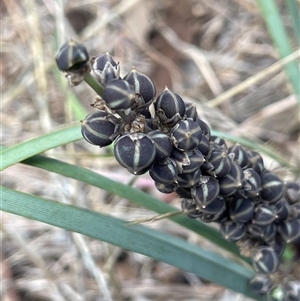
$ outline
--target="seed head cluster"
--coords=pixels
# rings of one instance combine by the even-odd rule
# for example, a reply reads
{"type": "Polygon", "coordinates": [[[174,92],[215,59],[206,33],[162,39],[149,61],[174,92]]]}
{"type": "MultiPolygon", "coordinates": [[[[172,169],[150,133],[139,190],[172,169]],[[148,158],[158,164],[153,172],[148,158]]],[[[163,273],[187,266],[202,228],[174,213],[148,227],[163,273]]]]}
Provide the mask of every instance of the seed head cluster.
{"type": "Polygon", "coordinates": [[[157,97],[154,82],[146,75],[139,72],[134,68],[123,78],[120,77],[120,67],[108,53],[88,60],[88,54],[83,45],[72,41],[64,45],[56,59],[61,70],[65,71],[72,75],[71,54],[75,56],[76,74],[91,70],[92,74],[103,87],[103,95],[99,95],[93,105],[97,110],[83,119],[81,129],[84,139],[91,144],[103,147],[114,143],[114,155],[119,164],[135,176],[148,172],[158,190],[165,194],[175,192],[180,196],[183,212],[191,218],[196,218],[206,223],[218,223],[220,231],[224,238],[237,243],[245,255],[251,256],[253,267],[257,274],[250,284],[257,293],[268,294],[270,300],[278,300],[278,289],[284,298],[279,300],[292,301],[300,300],[300,276],[299,251],[296,252],[295,265],[290,269],[297,269],[284,276],[280,286],[274,286],[275,275],[281,272],[282,255],[287,245],[299,250],[300,244],[300,184],[296,182],[285,183],[274,173],[265,169],[262,156],[256,151],[246,149],[238,144],[228,146],[224,139],[212,135],[208,124],[199,118],[195,105],[184,101],[181,96],[166,87],[157,97]]]}

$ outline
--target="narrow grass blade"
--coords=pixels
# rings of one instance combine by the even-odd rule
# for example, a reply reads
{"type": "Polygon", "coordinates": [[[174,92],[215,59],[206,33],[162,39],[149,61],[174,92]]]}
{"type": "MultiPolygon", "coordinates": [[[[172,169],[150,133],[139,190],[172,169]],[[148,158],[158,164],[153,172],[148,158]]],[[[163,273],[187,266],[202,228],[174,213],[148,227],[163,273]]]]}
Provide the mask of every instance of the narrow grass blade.
{"type": "Polygon", "coordinates": [[[42,153],[50,149],[82,139],[82,136],[80,130],[80,125],[75,125],[54,131],[44,135],[36,137],[31,139],[7,148],[3,149],[1,153],[0,169],[1,171],[10,166],[19,162],[36,154],[42,153]]]}
{"type": "Polygon", "coordinates": [[[226,140],[233,142],[238,143],[250,149],[252,149],[265,154],[272,158],[283,166],[288,168],[289,169],[294,173],[297,175],[299,174],[299,170],[295,167],[292,165],[279,154],[273,151],[269,148],[268,147],[263,145],[244,138],[235,136],[225,132],[220,131],[212,130],[212,134],[223,138],[226,140]]]}
{"type": "MultiPolygon", "coordinates": [[[[178,209],[157,199],[152,196],[130,186],[112,180],[106,177],[87,169],[54,159],[41,156],[35,156],[24,161],[23,163],[66,176],[105,190],[111,193],[127,199],[137,204],[138,205],[153,211],[159,214],[164,214],[178,211],[178,209]]],[[[191,230],[208,239],[223,249],[232,253],[245,260],[239,253],[239,250],[235,244],[227,241],[222,237],[218,231],[198,221],[187,217],[185,214],[170,217],[171,220],[191,230]]]]}
{"type": "MultiPolygon", "coordinates": [[[[287,34],[284,27],[274,0],[256,0],[261,10],[268,29],[273,40],[273,42],[276,47],[281,58],[285,57],[292,53],[292,47],[287,34]]],[[[290,82],[294,90],[294,93],[298,96],[298,100],[300,103],[299,78],[299,68],[296,62],[291,62],[285,66],[286,71],[290,82]]]]}
{"type": "Polygon", "coordinates": [[[300,39],[300,24],[299,9],[299,5],[297,5],[296,0],[286,0],[287,5],[289,13],[291,17],[293,25],[294,33],[296,37],[298,43],[299,45],[300,39]]]}
{"type": "Polygon", "coordinates": [[[224,260],[221,256],[212,252],[201,248],[176,237],[153,230],[141,225],[128,226],[125,221],[109,216],[89,210],[65,204],[1,187],[1,210],[26,217],[71,231],[80,233],[96,239],[104,241],[132,251],[137,252],[195,274],[226,287],[258,300],[264,300],[253,293],[248,286],[249,281],[255,274],[252,270],[248,269],[243,266],[231,261],[224,260]]]}

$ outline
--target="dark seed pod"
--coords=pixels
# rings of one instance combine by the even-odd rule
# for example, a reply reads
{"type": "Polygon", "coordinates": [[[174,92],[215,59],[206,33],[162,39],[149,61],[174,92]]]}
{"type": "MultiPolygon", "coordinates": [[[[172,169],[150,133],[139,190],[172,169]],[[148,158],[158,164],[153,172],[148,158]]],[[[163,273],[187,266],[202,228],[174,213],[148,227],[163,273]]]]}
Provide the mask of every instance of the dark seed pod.
{"type": "Polygon", "coordinates": [[[172,127],[180,120],[184,117],[185,113],[185,104],[181,97],[178,94],[174,93],[166,87],[164,91],[158,96],[154,104],[156,114],[162,124],[172,127]]]}
{"type": "Polygon", "coordinates": [[[154,130],[147,133],[147,134],[155,143],[156,150],[156,154],[155,161],[159,162],[169,157],[173,149],[173,146],[168,135],[167,135],[162,132],[158,130],[154,130]]]}
{"type": "Polygon", "coordinates": [[[252,223],[261,226],[266,226],[270,224],[274,221],[276,217],[276,213],[273,207],[269,206],[265,204],[258,204],[257,206],[256,204],[254,211],[254,215],[252,219],[252,223]]]}
{"type": "Polygon", "coordinates": [[[226,240],[233,241],[237,241],[241,239],[245,236],[246,232],[246,229],[244,224],[238,224],[232,221],[227,221],[220,224],[220,231],[222,235],[226,240]]]}
{"type": "Polygon", "coordinates": [[[183,151],[192,151],[196,149],[200,142],[202,138],[202,133],[200,128],[197,123],[192,120],[193,119],[187,118],[189,119],[182,120],[177,123],[172,129],[170,132],[170,137],[174,145],[178,150],[183,151]]]}
{"type": "Polygon", "coordinates": [[[196,170],[195,172],[187,174],[178,174],[177,177],[178,186],[186,188],[190,188],[198,184],[201,179],[201,170],[196,170]]]}
{"type": "Polygon", "coordinates": [[[233,195],[236,191],[242,187],[243,177],[244,177],[243,172],[243,171],[239,165],[233,162],[232,162],[230,171],[223,177],[219,178],[218,179],[220,187],[220,194],[224,196],[228,196],[233,195]]]}
{"type": "Polygon", "coordinates": [[[206,206],[217,198],[219,194],[219,184],[217,180],[215,178],[207,176],[202,176],[200,180],[199,184],[192,188],[191,191],[192,195],[198,206],[202,207],[200,208],[205,208],[206,206]]]}
{"type": "Polygon", "coordinates": [[[139,95],[142,99],[142,104],[146,104],[150,102],[154,99],[156,93],[156,89],[154,84],[152,80],[146,75],[135,70],[137,69],[133,68],[132,69],[124,78],[127,82],[134,87],[135,93],[139,95]]]}
{"type": "Polygon", "coordinates": [[[286,297],[285,301],[299,301],[300,299],[300,280],[296,281],[290,281],[288,282],[284,285],[286,293],[286,297]]]}
{"type": "Polygon", "coordinates": [[[205,160],[204,157],[201,152],[196,149],[192,152],[190,152],[187,154],[190,163],[187,165],[183,165],[182,168],[182,173],[185,174],[192,173],[200,169],[205,160]]]}
{"type": "Polygon", "coordinates": [[[213,176],[218,177],[223,177],[228,174],[231,168],[232,162],[227,153],[224,149],[220,148],[213,150],[208,157],[208,162],[213,165],[214,168],[211,172],[213,176]]]}
{"type": "Polygon", "coordinates": [[[263,159],[259,153],[251,150],[247,152],[248,156],[248,168],[252,168],[259,174],[261,174],[264,170],[264,164],[263,159]]]}
{"type": "Polygon", "coordinates": [[[186,109],[186,113],[185,111],[186,118],[190,118],[194,120],[195,122],[198,118],[198,114],[197,112],[196,105],[193,103],[185,103],[186,109]]]}
{"type": "Polygon", "coordinates": [[[174,183],[166,184],[155,182],[155,185],[157,189],[158,190],[163,193],[168,194],[169,194],[173,192],[174,192],[177,187],[178,186],[174,183]]]}
{"type": "Polygon", "coordinates": [[[224,198],[220,196],[219,196],[207,205],[203,207],[202,207],[198,205],[198,209],[205,214],[213,215],[219,213],[219,212],[223,212],[226,206],[226,204],[224,198]]]}
{"type": "Polygon", "coordinates": [[[248,235],[250,238],[259,239],[264,235],[264,232],[266,227],[264,226],[257,225],[252,223],[253,222],[250,222],[246,224],[247,230],[248,235]]]}
{"type": "Polygon", "coordinates": [[[300,184],[296,182],[287,182],[285,185],[285,196],[291,205],[295,203],[300,202],[300,184]]]}
{"type": "Polygon", "coordinates": [[[292,205],[291,208],[290,215],[291,219],[299,219],[300,221],[300,203],[296,203],[292,205]]]}
{"type": "Polygon", "coordinates": [[[273,241],[275,237],[277,229],[276,225],[273,223],[272,223],[263,228],[265,229],[264,230],[261,236],[262,240],[267,243],[273,241]]]}
{"type": "Polygon", "coordinates": [[[72,72],[76,73],[81,72],[81,71],[86,69],[87,66],[89,61],[89,55],[87,50],[85,46],[71,39],[71,40],[63,44],[55,58],[56,62],[57,65],[60,70],[66,72],[72,72]]]}
{"type": "Polygon", "coordinates": [[[193,199],[184,198],[181,203],[181,207],[185,214],[186,214],[191,218],[197,218],[201,216],[201,212],[198,210],[196,205],[193,199]]]}
{"type": "Polygon", "coordinates": [[[214,222],[217,223],[223,223],[228,220],[227,213],[226,215],[226,210],[224,207],[224,209],[214,214],[209,214],[202,212],[201,213],[200,220],[206,223],[214,222]]]}
{"type": "Polygon", "coordinates": [[[262,274],[260,274],[256,276],[250,281],[250,288],[257,293],[263,295],[268,293],[268,292],[271,288],[273,284],[272,281],[268,275],[262,274]]]}
{"type": "Polygon", "coordinates": [[[168,184],[176,182],[177,172],[177,166],[175,162],[170,158],[165,159],[165,160],[152,164],[151,169],[150,167],[149,173],[150,177],[156,182],[162,183],[164,184],[168,184]]]}
{"type": "Polygon", "coordinates": [[[120,78],[120,68],[119,64],[116,63],[111,55],[107,52],[106,54],[93,58],[92,67],[93,73],[94,71],[95,76],[100,83],[105,86],[109,81],[120,78]]]}
{"type": "Polygon", "coordinates": [[[269,292],[267,294],[267,300],[270,301],[287,301],[286,298],[286,292],[283,286],[279,285],[280,286],[275,286],[271,288],[269,292]]]}
{"type": "Polygon", "coordinates": [[[271,274],[277,271],[277,270],[279,266],[279,259],[274,249],[270,247],[265,246],[261,247],[260,247],[254,255],[252,259],[252,263],[254,268],[258,273],[267,274],[271,274]]]}
{"type": "Polygon", "coordinates": [[[156,154],[156,150],[154,141],[144,133],[129,133],[125,134],[117,139],[114,146],[114,154],[116,158],[120,165],[126,168],[130,172],[136,175],[144,173],[149,169],[151,165],[154,161],[156,154]]]}
{"type": "Polygon", "coordinates": [[[171,158],[176,162],[178,169],[178,173],[181,174],[183,170],[183,167],[186,166],[190,165],[189,153],[185,151],[179,151],[178,149],[174,148],[173,149],[171,154],[171,158]]]}
{"type": "Polygon", "coordinates": [[[202,135],[202,138],[197,148],[203,155],[204,157],[208,156],[208,155],[210,151],[210,143],[208,139],[205,135],[202,135]]]}
{"type": "Polygon", "coordinates": [[[280,223],[278,227],[278,231],[285,242],[290,243],[296,242],[300,241],[300,220],[294,219],[292,220],[287,220],[280,223]]]}
{"type": "Polygon", "coordinates": [[[178,187],[177,188],[176,186],[175,191],[179,196],[179,197],[184,198],[188,198],[188,199],[192,198],[191,192],[190,188],[178,187]]]}
{"type": "Polygon", "coordinates": [[[278,256],[280,258],[284,252],[286,246],[286,242],[279,236],[278,235],[275,239],[268,242],[268,245],[274,249],[278,256]]]}
{"type": "Polygon", "coordinates": [[[200,127],[202,131],[202,134],[209,140],[211,136],[211,132],[210,128],[207,123],[206,123],[202,120],[199,118],[197,118],[196,121],[200,127]]]}
{"type": "Polygon", "coordinates": [[[242,167],[240,168],[244,168],[247,167],[248,163],[248,156],[247,152],[241,145],[237,144],[230,147],[229,146],[228,153],[230,154],[234,154],[234,161],[242,167]]]}
{"type": "Polygon", "coordinates": [[[230,219],[235,222],[238,223],[245,223],[251,220],[253,216],[254,210],[254,206],[252,202],[248,199],[244,198],[236,198],[229,202],[229,211],[230,219]]]}
{"type": "Polygon", "coordinates": [[[274,174],[270,172],[265,172],[261,175],[262,185],[260,194],[263,200],[270,204],[276,203],[282,196],[283,194],[284,184],[277,175],[274,174]]]}
{"type": "Polygon", "coordinates": [[[244,196],[245,196],[249,198],[254,197],[258,195],[261,187],[261,180],[260,176],[255,170],[251,168],[248,168],[244,170],[243,192],[244,196]]]}
{"type": "Polygon", "coordinates": [[[288,217],[290,213],[290,206],[285,198],[281,198],[279,201],[278,200],[274,206],[275,208],[276,218],[276,222],[280,222],[283,221],[288,218],[288,217]]]}
{"type": "Polygon", "coordinates": [[[213,142],[222,148],[227,151],[228,147],[227,149],[227,145],[224,139],[217,136],[211,136],[210,139],[211,142],[213,142]]]}
{"type": "Polygon", "coordinates": [[[114,141],[117,136],[121,134],[121,124],[120,120],[113,115],[104,111],[97,111],[97,112],[87,115],[82,122],[81,127],[81,132],[84,139],[88,142],[94,145],[99,145],[97,146],[103,147],[109,145],[114,141]]]}
{"type": "Polygon", "coordinates": [[[102,97],[108,107],[113,110],[125,110],[131,107],[134,103],[135,97],[135,93],[132,86],[126,81],[124,80],[119,79],[117,80],[113,80],[107,83],[106,87],[104,88],[102,97]]]}

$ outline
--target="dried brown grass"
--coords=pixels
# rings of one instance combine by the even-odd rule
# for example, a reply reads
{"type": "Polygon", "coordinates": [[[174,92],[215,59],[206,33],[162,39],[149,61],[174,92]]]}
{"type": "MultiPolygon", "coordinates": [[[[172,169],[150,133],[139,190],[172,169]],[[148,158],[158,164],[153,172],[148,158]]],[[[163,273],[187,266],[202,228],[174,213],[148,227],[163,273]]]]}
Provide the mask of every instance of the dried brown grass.
{"type": "MultiPolygon", "coordinates": [[[[110,51],[121,64],[123,75],[133,66],[153,77],[159,94],[165,85],[198,104],[201,116],[210,123],[213,128],[251,136],[275,148],[279,153],[299,166],[299,112],[290,86],[264,24],[255,0],[196,1],[192,0],[178,1],[174,0],[72,1],[32,1],[3,0],[1,7],[1,37],[2,129],[2,144],[9,146],[77,120],[66,101],[72,88],[66,87],[66,80],[55,73],[54,57],[59,45],[67,38],[71,37],[85,44],[93,55],[110,51]]],[[[8,214],[2,213],[2,301],[86,300],[99,300],[135,300],[245,300],[241,296],[224,293],[224,289],[212,284],[207,284],[196,277],[140,255],[127,252],[116,247],[50,226],[8,214]]],[[[2,181],[4,185],[30,193],[98,210],[126,219],[148,217],[152,214],[95,188],[86,186],[75,181],[25,166],[17,165],[3,172],[2,181]]],[[[50,151],[49,155],[91,168],[123,182],[128,181],[128,174],[117,166],[113,158],[105,159],[98,156],[104,152],[81,142],[74,145],[50,151]]],[[[162,219],[149,225],[210,247],[208,243],[185,230],[162,219]]],[[[172,196],[158,194],[147,175],[138,179],[134,186],[154,194],[178,207],[180,201],[172,196]]],[[[95,94],[83,84],[72,90],[88,110],[95,94]]],[[[288,31],[292,24],[284,10],[283,15],[288,31]]],[[[291,177],[288,171],[283,170],[284,177],[291,177]]]]}

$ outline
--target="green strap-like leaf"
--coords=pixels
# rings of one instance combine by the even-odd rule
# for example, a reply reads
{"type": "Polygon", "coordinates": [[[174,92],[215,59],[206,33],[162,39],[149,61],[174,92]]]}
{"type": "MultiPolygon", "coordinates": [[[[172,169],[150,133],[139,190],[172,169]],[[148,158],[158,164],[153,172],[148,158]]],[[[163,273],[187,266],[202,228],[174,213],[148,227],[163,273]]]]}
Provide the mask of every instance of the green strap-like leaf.
{"type": "MultiPolygon", "coordinates": [[[[131,186],[120,183],[87,169],[54,159],[45,157],[40,155],[38,155],[23,161],[23,163],[63,175],[67,177],[75,179],[110,192],[111,193],[127,199],[141,206],[160,214],[179,211],[175,207],[163,202],[140,190],[132,188],[131,186]]],[[[170,217],[173,221],[191,230],[208,239],[212,242],[224,249],[240,257],[239,250],[234,243],[229,242],[223,239],[219,232],[201,222],[192,219],[182,214],[176,216],[170,217]]]]}
{"type": "Polygon", "coordinates": [[[129,226],[125,221],[109,216],[89,210],[65,204],[1,187],[1,210],[39,221],[71,231],[80,233],[121,247],[153,258],[159,261],[165,262],[172,265],[200,276],[204,278],[241,293],[259,300],[263,300],[256,296],[248,287],[249,280],[255,275],[253,271],[248,269],[243,266],[231,261],[228,261],[219,255],[196,246],[176,237],[154,230],[148,228],[142,225],[133,225],[129,226]]]}
{"type": "MultiPolygon", "coordinates": [[[[256,0],[259,6],[270,34],[281,58],[283,58],[287,56],[293,52],[293,50],[287,34],[280,16],[279,11],[276,4],[276,1],[272,0],[256,0]]],[[[285,66],[286,72],[289,78],[289,80],[294,90],[295,95],[297,95],[299,104],[300,102],[299,77],[299,67],[297,62],[291,62],[285,66]]]]}
{"type": "Polygon", "coordinates": [[[10,166],[26,159],[33,156],[33,155],[42,153],[50,149],[82,139],[82,137],[80,129],[80,125],[76,125],[57,130],[41,136],[36,137],[10,147],[3,149],[1,153],[0,168],[1,171],[10,166]]]}

